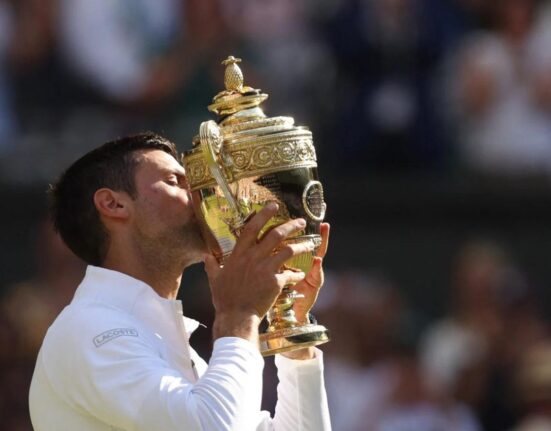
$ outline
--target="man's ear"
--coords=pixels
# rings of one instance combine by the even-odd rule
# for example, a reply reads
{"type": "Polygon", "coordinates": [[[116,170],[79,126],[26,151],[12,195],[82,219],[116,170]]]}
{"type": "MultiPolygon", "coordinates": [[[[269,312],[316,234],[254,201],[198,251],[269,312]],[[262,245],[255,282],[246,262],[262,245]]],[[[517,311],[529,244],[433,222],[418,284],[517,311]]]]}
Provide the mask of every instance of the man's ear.
{"type": "Polygon", "coordinates": [[[120,219],[118,220],[127,219],[130,215],[130,197],[125,192],[117,192],[107,188],[101,188],[96,191],[94,195],[94,203],[96,208],[100,214],[102,216],[109,219],[120,219]]]}

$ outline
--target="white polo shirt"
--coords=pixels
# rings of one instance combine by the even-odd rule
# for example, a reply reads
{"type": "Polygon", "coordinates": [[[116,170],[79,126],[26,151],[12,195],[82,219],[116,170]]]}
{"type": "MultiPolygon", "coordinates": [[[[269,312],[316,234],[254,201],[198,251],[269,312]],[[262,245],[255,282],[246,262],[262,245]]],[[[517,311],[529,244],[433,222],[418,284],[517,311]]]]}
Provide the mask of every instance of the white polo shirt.
{"type": "Polygon", "coordinates": [[[189,335],[199,325],[196,321],[183,317],[181,301],[163,299],[148,285],[125,274],[90,265],[72,301],[58,317],[48,331],[39,354],[30,389],[30,409],[33,426],[36,431],[99,431],[240,430],[314,431],[331,430],[323,377],[322,352],[316,349],[316,359],[302,361],[276,356],[279,380],[278,401],[274,418],[260,408],[261,401],[263,360],[256,346],[239,337],[224,337],[216,340],[209,365],[205,363],[189,345],[189,335]]]}

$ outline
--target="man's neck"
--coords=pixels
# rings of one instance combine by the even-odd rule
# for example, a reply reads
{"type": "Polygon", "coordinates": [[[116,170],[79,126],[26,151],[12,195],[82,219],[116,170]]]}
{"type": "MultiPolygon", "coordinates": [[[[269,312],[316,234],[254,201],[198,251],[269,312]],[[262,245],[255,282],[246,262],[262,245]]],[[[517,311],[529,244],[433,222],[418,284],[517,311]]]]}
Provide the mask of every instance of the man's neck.
{"type": "Polygon", "coordinates": [[[108,255],[102,265],[105,268],[123,273],[146,283],[160,296],[167,299],[176,299],[178,292],[183,272],[184,265],[165,262],[160,263],[136,258],[131,256],[125,256],[122,259],[115,255],[108,255]]]}

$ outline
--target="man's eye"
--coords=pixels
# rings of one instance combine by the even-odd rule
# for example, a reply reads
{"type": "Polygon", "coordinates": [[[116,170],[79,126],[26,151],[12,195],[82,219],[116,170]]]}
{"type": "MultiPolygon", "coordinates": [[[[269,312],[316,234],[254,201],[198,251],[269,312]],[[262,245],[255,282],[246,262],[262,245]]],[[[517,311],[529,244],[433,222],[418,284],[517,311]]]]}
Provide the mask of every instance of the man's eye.
{"type": "Polygon", "coordinates": [[[178,181],[175,179],[169,179],[165,181],[170,185],[174,185],[173,186],[179,185],[178,181]]]}

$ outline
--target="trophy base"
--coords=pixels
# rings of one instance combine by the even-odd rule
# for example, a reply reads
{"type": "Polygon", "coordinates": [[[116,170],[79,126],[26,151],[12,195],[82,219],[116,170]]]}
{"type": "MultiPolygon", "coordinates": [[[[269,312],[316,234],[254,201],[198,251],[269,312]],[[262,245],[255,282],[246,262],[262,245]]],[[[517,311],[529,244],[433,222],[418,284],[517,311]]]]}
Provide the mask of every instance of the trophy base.
{"type": "Polygon", "coordinates": [[[315,346],[330,341],[329,331],[324,326],[315,324],[309,324],[307,325],[282,329],[260,334],[260,351],[263,356],[268,356],[289,351],[315,346]]]}

